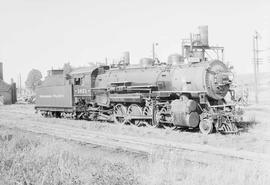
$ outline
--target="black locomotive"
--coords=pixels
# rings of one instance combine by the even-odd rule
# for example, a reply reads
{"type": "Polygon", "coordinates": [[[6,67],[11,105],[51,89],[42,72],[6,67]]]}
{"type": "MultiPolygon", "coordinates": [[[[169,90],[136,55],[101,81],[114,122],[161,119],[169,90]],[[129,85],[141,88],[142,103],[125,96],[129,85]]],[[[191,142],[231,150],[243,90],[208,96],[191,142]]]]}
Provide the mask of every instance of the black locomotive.
{"type": "Polygon", "coordinates": [[[167,63],[162,63],[158,60],[154,58],[143,58],[138,65],[130,65],[128,52],[117,65],[106,65],[92,66],[74,69],[68,73],[64,73],[64,70],[50,70],[47,77],[37,91],[36,109],[41,112],[44,116],[67,117],[79,119],[113,121],[120,124],[128,124],[156,126],[171,126],[191,128],[199,128],[201,132],[208,134],[214,131],[226,133],[234,133],[238,131],[236,123],[241,120],[241,112],[236,107],[234,103],[228,104],[225,100],[225,95],[230,94],[233,101],[234,93],[231,87],[233,80],[231,69],[222,62],[223,47],[210,47],[208,44],[208,35],[206,27],[200,27],[200,33],[193,36],[191,40],[183,41],[183,56],[176,54],[170,56],[167,63]],[[210,57],[211,52],[215,54],[215,58],[210,57]]]}

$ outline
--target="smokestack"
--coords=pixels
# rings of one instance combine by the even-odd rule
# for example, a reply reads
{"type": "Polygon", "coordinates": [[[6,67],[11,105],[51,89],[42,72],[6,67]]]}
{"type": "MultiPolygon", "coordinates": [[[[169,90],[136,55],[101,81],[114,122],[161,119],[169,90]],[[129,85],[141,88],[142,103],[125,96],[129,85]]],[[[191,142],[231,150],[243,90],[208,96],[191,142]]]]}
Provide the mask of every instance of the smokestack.
{"type": "Polygon", "coordinates": [[[4,63],[0,62],[0,80],[3,80],[3,64],[4,63]]]}

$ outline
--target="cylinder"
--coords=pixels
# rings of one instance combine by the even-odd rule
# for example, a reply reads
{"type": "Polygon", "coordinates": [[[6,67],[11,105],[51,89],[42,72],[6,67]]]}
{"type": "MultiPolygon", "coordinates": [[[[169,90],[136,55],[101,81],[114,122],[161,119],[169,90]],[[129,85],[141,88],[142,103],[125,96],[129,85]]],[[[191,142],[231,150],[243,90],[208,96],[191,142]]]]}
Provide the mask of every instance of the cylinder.
{"type": "Polygon", "coordinates": [[[198,126],[200,119],[199,114],[196,112],[192,112],[195,111],[197,106],[195,101],[193,100],[184,101],[180,100],[173,100],[171,104],[171,111],[173,114],[173,124],[177,126],[180,126],[194,128],[198,126]]]}
{"type": "Polygon", "coordinates": [[[199,114],[196,112],[192,112],[186,116],[186,125],[189,127],[194,128],[198,126],[200,119],[199,114]]]}
{"type": "Polygon", "coordinates": [[[201,41],[202,46],[208,46],[208,26],[204,25],[205,26],[199,26],[200,41],[201,41]]]}
{"type": "Polygon", "coordinates": [[[196,112],[192,112],[189,114],[182,112],[178,112],[173,114],[173,123],[175,126],[179,126],[193,128],[197,127],[199,123],[200,119],[199,114],[196,112]]]}

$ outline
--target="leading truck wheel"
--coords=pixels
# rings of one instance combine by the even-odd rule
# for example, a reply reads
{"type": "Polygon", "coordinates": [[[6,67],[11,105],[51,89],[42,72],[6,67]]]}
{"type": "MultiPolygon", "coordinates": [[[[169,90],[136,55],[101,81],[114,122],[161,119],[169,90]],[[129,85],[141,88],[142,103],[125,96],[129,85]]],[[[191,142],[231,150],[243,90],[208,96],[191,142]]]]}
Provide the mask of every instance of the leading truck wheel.
{"type": "Polygon", "coordinates": [[[212,121],[208,119],[203,119],[205,120],[201,120],[199,124],[199,128],[202,133],[207,135],[208,134],[212,133],[213,131],[213,123],[212,121]]]}

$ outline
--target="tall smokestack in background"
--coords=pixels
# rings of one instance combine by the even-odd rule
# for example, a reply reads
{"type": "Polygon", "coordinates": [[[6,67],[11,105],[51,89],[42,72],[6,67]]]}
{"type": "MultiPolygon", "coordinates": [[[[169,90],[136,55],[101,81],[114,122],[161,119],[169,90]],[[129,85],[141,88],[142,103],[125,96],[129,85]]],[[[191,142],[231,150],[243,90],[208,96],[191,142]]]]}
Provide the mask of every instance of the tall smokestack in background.
{"type": "Polygon", "coordinates": [[[3,80],[3,64],[4,63],[0,62],[0,80],[3,80]]]}

